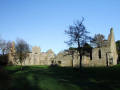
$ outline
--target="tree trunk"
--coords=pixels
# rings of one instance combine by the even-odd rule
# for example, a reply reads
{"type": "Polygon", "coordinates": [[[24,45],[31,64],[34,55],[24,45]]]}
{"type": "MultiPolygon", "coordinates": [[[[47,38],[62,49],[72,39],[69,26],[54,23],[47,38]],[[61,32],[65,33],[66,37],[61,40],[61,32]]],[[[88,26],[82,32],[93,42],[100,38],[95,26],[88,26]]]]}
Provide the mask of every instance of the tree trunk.
{"type": "Polygon", "coordinates": [[[80,59],[80,70],[82,67],[82,55],[83,54],[79,53],[80,59]]]}
{"type": "Polygon", "coordinates": [[[23,68],[22,67],[22,62],[21,65],[21,72],[23,68]]]}
{"type": "Polygon", "coordinates": [[[74,67],[73,63],[74,57],[74,55],[72,55],[72,67],[74,67]]]}
{"type": "Polygon", "coordinates": [[[106,52],[106,67],[110,66],[108,64],[108,54],[106,52]]]}
{"type": "Polygon", "coordinates": [[[78,49],[80,60],[80,70],[82,67],[82,52],[79,39],[78,40],[78,49]]]}
{"type": "Polygon", "coordinates": [[[4,50],[2,50],[2,55],[4,55],[4,50]]]}

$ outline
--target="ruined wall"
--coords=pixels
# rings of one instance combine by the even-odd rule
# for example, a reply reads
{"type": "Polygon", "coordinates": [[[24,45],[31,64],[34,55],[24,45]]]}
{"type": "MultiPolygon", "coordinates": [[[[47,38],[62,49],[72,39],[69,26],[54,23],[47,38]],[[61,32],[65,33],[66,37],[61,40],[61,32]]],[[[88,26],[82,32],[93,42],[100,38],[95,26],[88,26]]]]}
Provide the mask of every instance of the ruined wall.
{"type": "MultiPolygon", "coordinates": [[[[41,52],[40,48],[36,46],[32,48],[32,52],[30,53],[28,53],[28,57],[26,59],[23,63],[23,65],[51,65],[53,60],[54,60],[55,56],[54,52],[51,50],[51,49],[46,52],[41,52]]],[[[20,65],[19,61],[17,64],[14,60],[14,57],[12,53],[9,53],[9,61],[10,61],[14,64],[20,65]]]]}
{"type": "MultiPolygon", "coordinates": [[[[78,52],[74,52],[72,55],[65,51],[61,52],[55,56],[54,52],[51,50],[46,51],[48,52],[41,52],[41,49],[38,47],[36,46],[32,48],[32,52],[27,54],[29,54],[29,55],[26,59],[24,63],[23,61],[23,65],[54,65],[56,64],[60,66],[66,66],[79,67],[80,63],[80,58],[78,52]]],[[[117,63],[117,59],[118,57],[116,47],[116,42],[115,44],[113,29],[112,30],[111,28],[110,33],[108,37],[108,41],[107,39],[104,44],[101,48],[93,48],[92,51],[92,58],[89,56],[83,56],[82,59],[82,65],[85,66],[89,67],[90,66],[109,66],[116,65],[117,63]]],[[[14,63],[12,64],[16,64],[16,63],[17,62],[14,62],[15,47],[15,43],[13,41],[12,46],[12,47],[9,54],[9,61],[12,62],[14,63]]],[[[18,62],[17,65],[19,65],[19,64],[18,62]]]]}
{"type": "Polygon", "coordinates": [[[34,47],[33,46],[32,51],[33,52],[29,53],[29,58],[28,56],[24,63],[24,65],[51,65],[53,60],[54,60],[55,56],[54,52],[51,50],[51,49],[46,52],[41,52],[39,47],[34,47]]]}
{"type": "MultiPolygon", "coordinates": [[[[112,30],[111,28],[110,33],[108,37],[108,41],[107,39],[101,48],[93,48],[92,51],[92,58],[91,60],[90,56],[82,56],[82,66],[87,66],[87,67],[91,66],[89,67],[93,66],[91,67],[100,66],[112,66],[117,64],[117,59],[118,57],[116,47],[116,42],[115,44],[113,29],[112,30]]],[[[62,53],[58,54],[56,58],[57,58],[56,61],[61,61],[61,64],[59,65],[64,66],[70,66],[70,65],[74,67],[79,67],[80,61],[78,53],[76,52],[73,57],[71,55],[65,56],[65,52],[60,52],[62,53]],[[70,64],[71,60],[72,62],[74,63],[70,64]]]]}
{"type": "Polygon", "coordinates": [[[72,56],[69,55],[65,52],[61,52],[56,56],[55,61],[55,63],[60,66],[72,66],[72,56]]]}
{"type": "Polygon", "coordinates": [[[109,46],[111,54],[111,61],[113,58],[113,65],[116,65],[117,63],[118,56],[117,52],[116,45],[115,41],[114,36],[113,28],[111,28],[110,33],[108,37],[109,42],[109,46]]]}
{"type": "Polygon", "coordinates": [[[9,54],[8,55],[8,61],[9,59],[8,64],[12,65],[10,64],[15,64],[15,51],[16,53],[15,46],[15,42],[12,42],[12,43],[9,54]]]}

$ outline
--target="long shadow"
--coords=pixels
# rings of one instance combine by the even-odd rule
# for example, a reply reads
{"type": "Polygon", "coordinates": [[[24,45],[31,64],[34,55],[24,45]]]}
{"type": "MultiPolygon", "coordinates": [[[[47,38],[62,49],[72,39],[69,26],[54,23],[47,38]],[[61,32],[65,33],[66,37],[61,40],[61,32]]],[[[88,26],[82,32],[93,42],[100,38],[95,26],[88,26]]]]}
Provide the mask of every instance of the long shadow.
{"type": "Polygon", "coordinates": [[[8,90],[10,87],[10,82],[11,78],[7,71],[3,69],[5,68],[2,66],[0,66],[0,90],[8,90]]]}
{"type": "MultiPolygon", "coordinates": [[[[29,66],[25,66],[21,72],[20,69],[20,68],[13,69],[11,70],[7,70],[7,72],[6,74],[1,76],[4,81],[5,79],[8,84],[8,85],[6,88],[5,86],[5,82],[2,86],[4,87],[0,87],[1,88],[0,90],[7,90],[7,88],[8,86],[9,88],[9,90],[61,90],[60,86],[61,88],[62,86],[62,90],[68,90],[67,86],[68,87],[72,87],[69,85],[74,85],[80,88],[74,89],[75,90],[107,90],[107,89],[111,90],[120,89],[120,67],[112,67],[104,68],[106,67],[92,68],[83,68],[83,70],[81,71],[78,69],[67,67],[48,67],[46,68],[34,66],[35,67],[29,66]]],[[[69,90],[73,90],[73,88],[69,88],[69,90]]]]}
{"type": "Polygon", "coordinates": [[[120,68],[114,67],[104,68],[106,67],[100,67],[96,68],[83,68],[83,70],[81,71],[75,69],[67,68],[61,68],[53,69],[55,68],[50,68],[51,71],[58,72],[52,75],[57,78],[62,82],[71,83],[72,83],[79,86],[83,88],[83,90],[97,90],[95,89],[100,90],[102,89],[107,90],[105,89],[113,90],[119,88],[120,90],[120,77],[119,79],[120,73],[120,68]]]}

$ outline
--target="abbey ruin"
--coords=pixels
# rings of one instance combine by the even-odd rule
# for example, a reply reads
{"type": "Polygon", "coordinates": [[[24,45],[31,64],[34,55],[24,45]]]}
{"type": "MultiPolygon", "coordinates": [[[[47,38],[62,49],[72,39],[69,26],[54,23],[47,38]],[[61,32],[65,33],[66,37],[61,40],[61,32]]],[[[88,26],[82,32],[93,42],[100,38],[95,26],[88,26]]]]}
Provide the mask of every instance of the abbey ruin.
{"type": "MultiPolygon", "coordinates": [[[[68,66],[79,67],[80,63],[79,56],[77,52],[77,51],[71,55],[67,54],[69,53],[65,51],[58,53],[56,56],[52,50],[48,50],[47,52],[41,52],[41,49],[39,47],[35,46],[36,47],[32,47],[32,51],[27,54],[29,54],[25,61],[24,63],[23,61],[23,65],[51,65],[68,66]]],[[[90,58],[90,55],[84,55],[82,58],[82,65],[85,66],[110,66],[115,65],[117,64],[117,60],[118,56],[117,54],[115,41],[114,37],[113,28],[112,30],[111,28],[110,33],[107,40],[105,40],[103,46],[99,48],[93,48],[92,50],[92,54],[90,58]]],[[[14,43],[13,42],[13,47],[9,53],[9,61],[13,63],[14,64],[20,64],[18,63],[17,63],[13,60],[15,59],[14,56],[15,51],[14,47],[14,43]]]]}

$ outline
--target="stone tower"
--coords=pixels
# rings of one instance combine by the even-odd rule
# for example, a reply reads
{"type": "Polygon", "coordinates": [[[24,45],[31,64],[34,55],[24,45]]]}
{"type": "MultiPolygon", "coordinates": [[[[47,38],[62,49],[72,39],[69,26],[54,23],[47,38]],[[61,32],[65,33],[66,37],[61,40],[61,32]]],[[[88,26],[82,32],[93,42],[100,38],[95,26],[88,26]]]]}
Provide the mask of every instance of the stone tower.
{"type": "Polygon", "coordinates": [[[108,46],[110,54],[109,52],[109,59],[108,59],[110,64],[111,63],[114,65],[118,64],[117,63],[118,56],[116,48],[116,43],[115,42],[113,29],[112,27],[110,30],[110,33],[108,37],[108,41],[109,45],[108,43],[109,46],[108,46]]]}
{"type": "Polygon", "coordinates": [[[15,64],[15,62],[14,62],[16,50],[15,49],[15,44],[14,40],[11,44],[11,47],[9,52],[8,59],[10,64],[15,64]]]}

